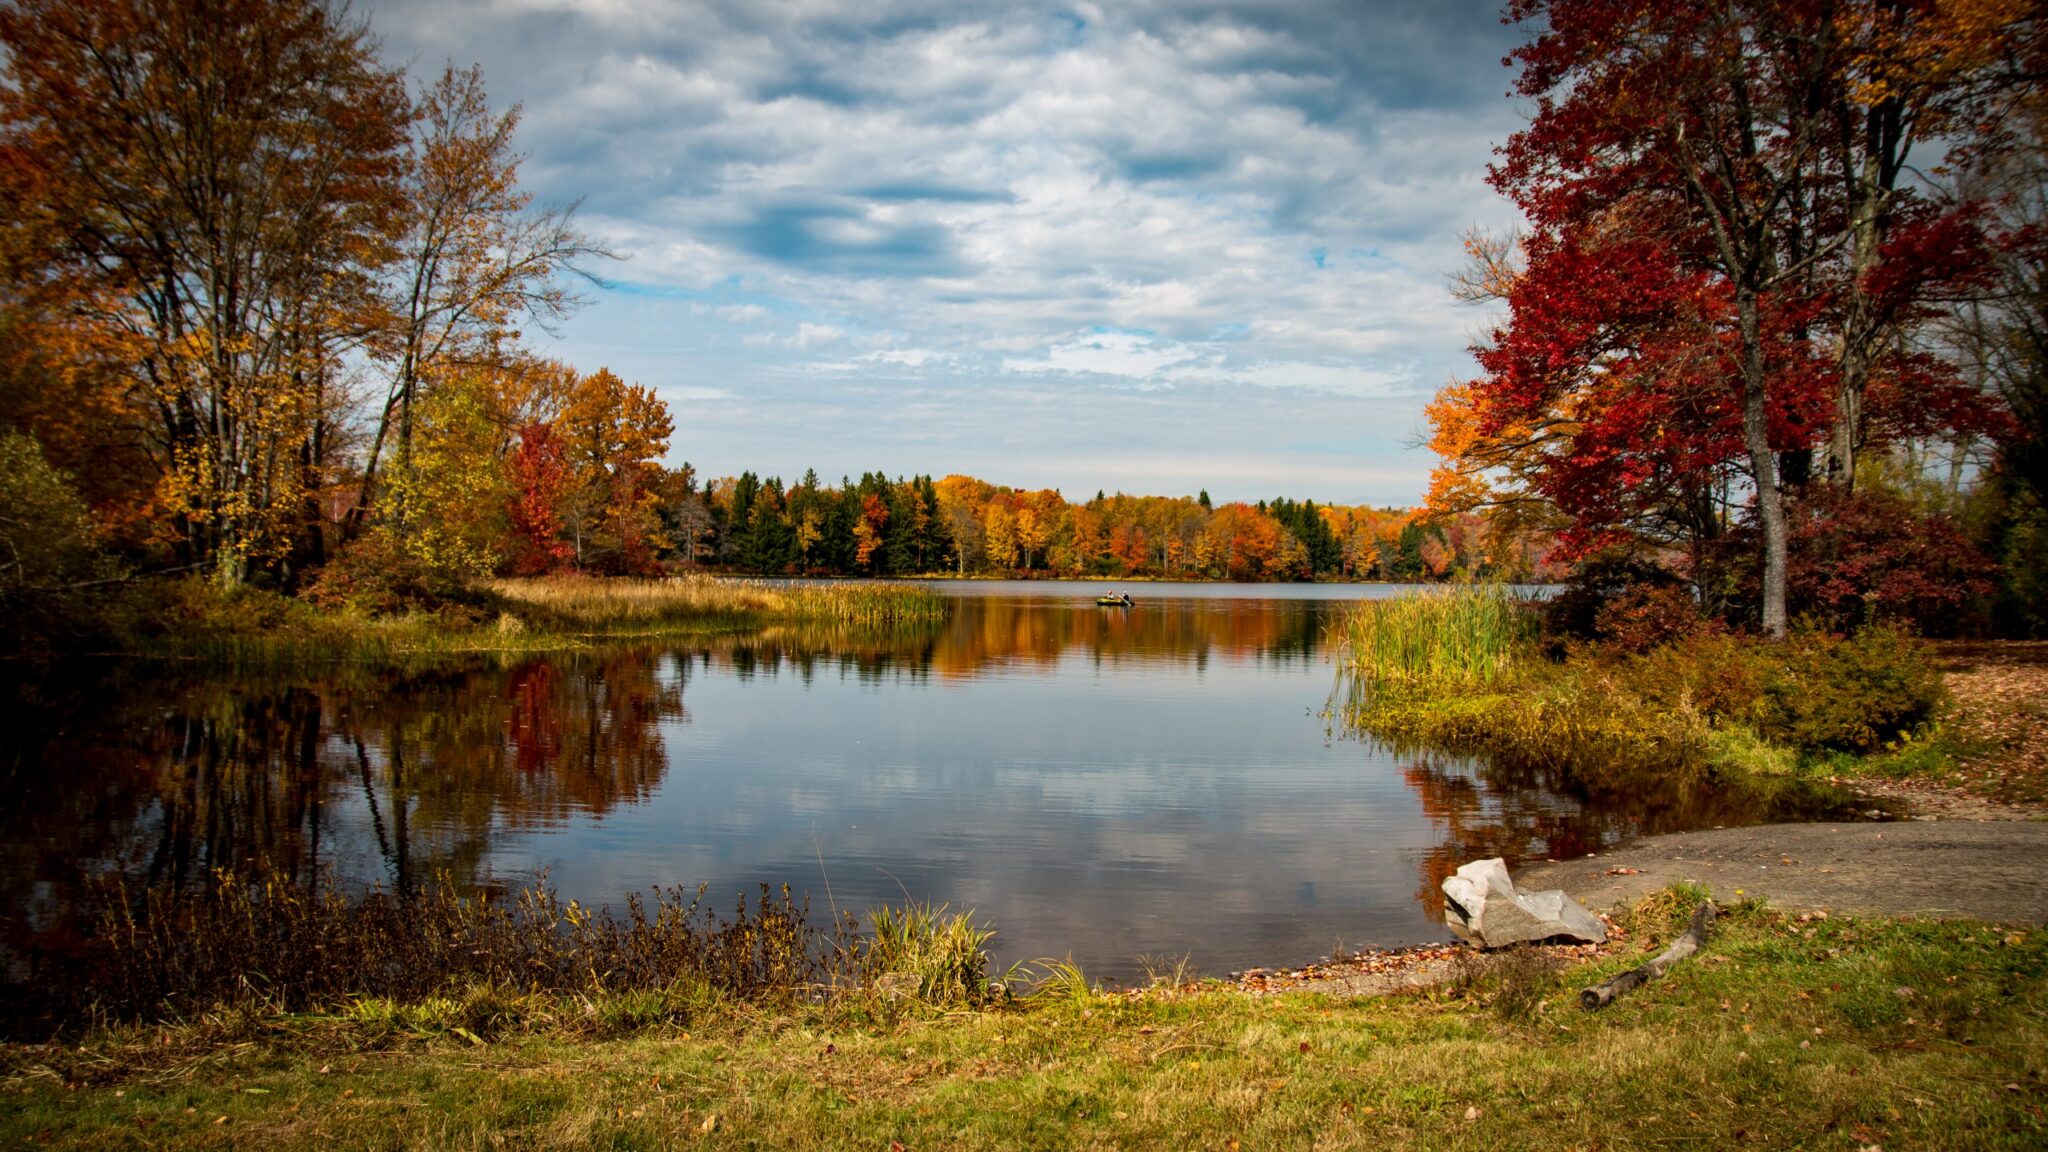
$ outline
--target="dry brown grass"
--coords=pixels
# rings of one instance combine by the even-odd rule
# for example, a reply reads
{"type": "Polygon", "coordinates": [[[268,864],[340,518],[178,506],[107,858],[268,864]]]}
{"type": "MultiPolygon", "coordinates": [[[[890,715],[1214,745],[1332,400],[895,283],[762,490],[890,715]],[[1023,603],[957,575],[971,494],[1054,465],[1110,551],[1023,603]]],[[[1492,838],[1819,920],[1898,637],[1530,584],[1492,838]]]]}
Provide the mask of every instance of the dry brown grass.
{"type": "Polygon", "coordinates": [[[692,576],[667,579],[607,579],[573,576],[497,581],[490,585],[492,592],[559,625],[606,632],[653,631],[680,626],[772,620],[813,620],[860,624],[881,624],[942,619],[946,602],[938,593],[916,584],[853,582],[798,584],[692,576]]]}

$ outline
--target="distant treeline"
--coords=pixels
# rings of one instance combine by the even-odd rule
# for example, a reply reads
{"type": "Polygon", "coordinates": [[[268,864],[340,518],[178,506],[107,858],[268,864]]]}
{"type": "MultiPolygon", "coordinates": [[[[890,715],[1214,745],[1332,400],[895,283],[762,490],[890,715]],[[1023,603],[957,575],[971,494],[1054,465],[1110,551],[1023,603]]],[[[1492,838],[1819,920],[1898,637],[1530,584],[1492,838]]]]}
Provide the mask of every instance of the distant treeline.
{"type": "Polygon", "coordinates": [[[793,485],[747,472],[698,486],[690,467],[669,474],[660,508],[666,562],[755,574],[888,576],[944,573],[991,576],[1133,577],[1265,581],[1328,579],[1422,581],[1461,575],[1513,579],[1536,576],[1549,547],[1545,539],[1497,534],[1476,514],[1421,521],[1408,511],[1289,499],[1214,505],[1205,491],[1191,498],[1098,493],[1083,503],[1070,502],[1057,490],[1022,491],[962,475],[890,479],[880,471],[828,486],[811,470],[793,485]]]}

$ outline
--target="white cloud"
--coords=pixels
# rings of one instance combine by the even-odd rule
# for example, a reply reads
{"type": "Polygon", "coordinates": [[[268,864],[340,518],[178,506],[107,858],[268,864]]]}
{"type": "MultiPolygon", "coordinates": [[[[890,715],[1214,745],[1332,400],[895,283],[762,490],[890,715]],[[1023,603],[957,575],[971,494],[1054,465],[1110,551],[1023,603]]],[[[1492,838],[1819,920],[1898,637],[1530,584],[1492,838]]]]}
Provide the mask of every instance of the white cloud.
{"type": "Polygon", "coordinates": [[[1024,373],[1057,372],[1097,374],[1144,380],[1156,377],[1165,369],[1204,357],[1204,353],[1188,346],[1138,333],[1118,332],[1089,333],[1048,348],[1042,357],[1032,359],[1014,358],[1003,361],[1004,370],[1024,373]]]}
{"type": "MultiPolygon", "coordinates": [[[[566,331],[560,355],[635,364],[646,377],[714,375],[741,395],[800,378],[810,391],[785,397],[776,418],[881,443],[902,434],[879,423],[889,404],[849,404],[844,388],[886,380],[895,389],[938,377],[978,384],[941,404],[982,405],[994,429],[1026,429],[1054,387],[1171,387],[1159,400],[1206,388],[1234,401],[1175,411],[1213,413],[1292,396],[1400,400],[1358,449],[1410,472],[1418,494],[1428,461],[1401,454],[1426,386],[1470,369],[1464,348],[1484,315],[1453,303],[1444,287],[1465,226],[1513,220],[1482,180],[1492,147],[1519,125],[1498,60],[1516,35],[1497,26],[1494,0],[1186,4],[1149,0],[1099,8],[1035,0],[789,0],[368,0],[393,59],[481,61],[499,103],[523,102],[524,179],[548,203],[585,198],[583,226],[630,259],[595,270],[635,285],[634,293],[609,294],[566,331]]],[[[974,412],[960,411],[955,445],[973,442],[974,412]]],[[[1156,419],[1130,435],[1168,435],[1156,419]]]]}
{"type": "Polygon", "coordinates": [[[948,360],[952,358],[928,349],[912,348],[914,349],[883,349],[868,354],[861,359],[876,364],[891,364],[916,369],[935,359],[948,360]]]}
{"type": "Polygon", "coordinates": [[[806,322],[800,324],[797,332],[789,341],[795,348],[806,349],[827,346],[841,342],[846,336],[845,330],[834,326],[806,322]]]}
{"type": "Polygon", "coordinates": [[[668,400],[689,403],[697,403],[730,400],[733,396],[733,392],[722,388],[679,385],[664,385],[657,389],[658,394],[668,400]]]}
{"type": "Polygon", "coordinates": [[[1216,375],[1221,379],[1272,388],[1288,388],[1367,397],[1395,396],[1413,386],[1413,377],[1407,373],[1352,365],[1291,362],[1271,362],[1248,367],[1234,368],[1216,375]]]}

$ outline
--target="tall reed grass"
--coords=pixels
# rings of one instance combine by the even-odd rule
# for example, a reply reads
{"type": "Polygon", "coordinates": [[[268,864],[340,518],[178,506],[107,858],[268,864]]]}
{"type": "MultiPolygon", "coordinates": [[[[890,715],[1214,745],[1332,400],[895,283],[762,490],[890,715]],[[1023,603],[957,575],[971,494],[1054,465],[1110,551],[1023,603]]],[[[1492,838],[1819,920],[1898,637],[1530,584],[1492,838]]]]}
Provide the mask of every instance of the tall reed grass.
{"type": "Polygon", "coordinates": [[[433,611],[374,616],[341,609],[326,610],[276,594],[253,591],[225,596],[196,582],[166,585],[149,626],[132,629],[131,646],[138,654],[232,665],[345,662],[392,664],[481,653],[535,653],[582,646],[593,639],[726,633],[766,627],[798,625],[867,631],[937,627],[947,618],[947,599],[926,586],[904,583],[789,584],[699,576],[670,579],[609,579],[569,576],[495,581],[433,611]]]}
{"type": "Polygon", "coordinates": [[[884,907],[871,912],[873,934],[864,958],[866,966],[876,979],[915,979],[915,989],[905,989],[926,1000],[943,1004],[976,1004],[988,999],[992,991],[988,974],[989,956],[985,948],[995,934],[993,929],[976,921],[972,913],[949,914],[947,907],[914,902],[899,909],[884,907]]]}
{"type": "Polygon", "coordinates": [[[1335,626],[1336,639],[1341,643],[1344,663],[1362,688],[1381,683],[1475,685],[1492,684],[1532,653],[1538,623],[1529,601],[1498,585],[1457,585],[1429,589],[1411,596],[1360,603],[1335,626]]]}
{"type": "Polygon", "coordinates": [[[565,626],[605,630],[657,630],[665,627],[727,623],[738,625],[766,621],[814,621],[855,624],[883,624],[944,619],[946,607],[945,597],[922,585],[899,583],[782,584],[764,581],[694,576],[657,580],[568,577],[493,582],[490,589],[518,610],[522,607],[565,626]]]}

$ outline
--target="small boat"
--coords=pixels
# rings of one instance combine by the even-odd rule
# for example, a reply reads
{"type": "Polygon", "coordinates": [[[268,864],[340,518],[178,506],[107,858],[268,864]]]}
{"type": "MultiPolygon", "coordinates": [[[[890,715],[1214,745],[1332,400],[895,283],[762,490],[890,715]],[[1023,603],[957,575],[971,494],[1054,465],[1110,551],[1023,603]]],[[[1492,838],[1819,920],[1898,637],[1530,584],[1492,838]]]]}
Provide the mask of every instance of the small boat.
{"type": "Polygon", "coordinates": [[[1096,600],[1097,606],[1112,607],[1126,607],[1133,606],[1133,601],[1128,594],[1098,596],[1096,600]]]}

